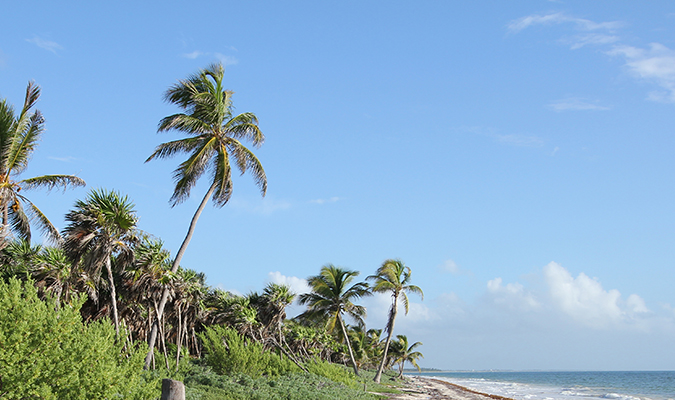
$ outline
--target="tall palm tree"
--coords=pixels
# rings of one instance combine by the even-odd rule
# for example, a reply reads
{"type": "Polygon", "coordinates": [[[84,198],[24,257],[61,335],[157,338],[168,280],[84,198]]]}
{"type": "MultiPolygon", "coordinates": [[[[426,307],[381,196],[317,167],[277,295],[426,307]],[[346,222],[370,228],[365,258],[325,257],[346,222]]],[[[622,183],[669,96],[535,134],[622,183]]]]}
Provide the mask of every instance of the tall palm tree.
{"type": "MultiPolygon", "coordinates": [[[[186,138],[160,144],[146,162],[158,158],[169,158],[180,153],[186,153],[190,156],[174,170],[175,189],[170,201],[172,207],[186,200],[199,179],[205,172],[209,172],[211,179],[209,188],[192,219],[186,236],[177,253],[172,266],[172,272],[176,273],[183,255],[191,239],[198,219],[210,197],[216,207],[223,207],[232,195],[232,161],[241,173],[250,171],[263,196],[266,194],[267,180],[263,167],[257,158],[241,141],[251,142],[254,147],[261,147],[265,138],[258,126],[258,118],[252,113],[233,114],[232,96],[233,92],[223,88],[224,67],[220,64],[214,64],[170,87],[165,94],[165,100],[182,108],[185,112],[167,116],[159,122],[158,132],[175,130],[188,134],[186,138]]],[[[152,357],[158,326],[153,326],[149,342],[149,351],[146,361],[146,369],[152,357]]],[[[162,314],[168,297],[166,290],[159,305],[160,316],[162,314]]]]}
{"type": "Polygon", "coordinates": [[[114,255],[119,268],[123,269],[125,265],[132,262],[134,254],[133,245],[137,242],[136,227],[138,219],[133,204],[128,198],[114,191],[100,190],[92,190],[84,201],[78,200],[75,204],[73,210],[66,214],[65,218],[68,224],[64,230],[64,248],[76,268],[82,263],[83,268],[97,281],[101,279],[103,267],[106,270],[110,292],[113,315],[116,331],[119,337],[119,318],[117,308],[117,299],[112,268],[112,259],[114,255]]]}
{"type": "Polygon", "coordinates": [[[308,278],[308,283],[311,289],[310,293],[301,294],[298,301],[302,305],[308,305],[308,309],[303,315],[310,318],[319,316],[326,319],[326,329],[332,332],[336,326],[340,327],[342,336],[347,345],[355,374],[358,375],[358,368],[343,319],[343,314],[350,316],[360,325],[364,325],[363,318],[366,314],[366,309],[362,306],[354,304],[352,301],[371,294],[367,283],[361,282],[348,286],[360,272],[343,269],[329,264],[322,267],[319,275],[308,278]]]}
{"type": "Polygon", "coordinates": [[[405,362],[409,362],[420,371],[422,370],[417,363],[417,360],[424,357],[422,353],[418,351],[414,351],[417,347],[421,346],[423,342],[416,342],[411,345],[409,344],[407,336],[403,335],[397,335],[397,340],[391,344],[396,344],[397,351],[392,355],[393,363],[399,363],[399,373],[398,378],[402,378],[405,362]]]}
{"type": "Polygon", "coordinates": [[[38,110],[31,111],[40,97],[40,87],[29,81],[23,106],[20,112],[16,115],[13,107],[4,99],[0,100],[0,209],[2,224],[0,235],[4,240],[12,233],[27,241],[31,238],[30,222],[34,221],[49,239],[56,242],[60,237],[59,232],[37,206],[19,192],[25,189],[43,187],[50,189],[57,187],[65,189],[69,186],[84,186],[85,182],[80,178],[70,175],[46,175],[23,179],[16,179],[27,167],[31,156],[37,145],[44,130],[44,118],[38,110]]]}
{"type": "Polygon", "coordinates": [[[382,373],[384,369],[388,351],[392,336],[398,307],[398,300],[401,299],[405,308],[405,314],[407,315],[409,308],[409,302],[407,293],[414,293],[418,294],[423,298],[423,291],[417,286],[410,284],[411,276],[411,270],[401,260],[388,259],[378,269],[374,275],[367,277],[368,280],[374,280],[372,291],[378,293],[391,293],[392,299],[392,303],[389,312],[388,320],[386,328],[387,336],[381,361],[378,370],[374,379],[375,383],[380,383],[382,373]]]}

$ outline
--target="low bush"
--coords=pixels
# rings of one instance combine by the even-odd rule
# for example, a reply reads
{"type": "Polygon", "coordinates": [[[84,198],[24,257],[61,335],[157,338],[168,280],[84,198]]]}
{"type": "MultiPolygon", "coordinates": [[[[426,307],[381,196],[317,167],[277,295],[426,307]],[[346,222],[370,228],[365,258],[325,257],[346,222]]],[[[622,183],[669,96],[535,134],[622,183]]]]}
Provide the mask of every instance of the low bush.
{"type": "Polygon", "coordinates": [[[116,341],[114,326],[107,320],[84,325],[78,311],[84,299],[76,300],[73,305],[59,306],[52,298],[43,301],[38,298],[37,291],[31,282],[23,283],[13,278],[6,282],[0,279],[0,399],[25,399],[29,398],[78,400],[123,398],[128,399],[148,399],[159,397],[158,380],[151,379],[142,373],[143,359],[148,348],[138,347],[125,347],[124,341],[116,341]]]}
{"type": "Polygon", "coordinates": [[[299,371],[298,367],[286,357],[269,351],[265,352],[261,344],[245,339],[232,328],[220,326],[208,327],[200,336],[205,350],[204,362],[220,375],[245,374],[253,377],[266,376],[275,376],[299,371]]]}

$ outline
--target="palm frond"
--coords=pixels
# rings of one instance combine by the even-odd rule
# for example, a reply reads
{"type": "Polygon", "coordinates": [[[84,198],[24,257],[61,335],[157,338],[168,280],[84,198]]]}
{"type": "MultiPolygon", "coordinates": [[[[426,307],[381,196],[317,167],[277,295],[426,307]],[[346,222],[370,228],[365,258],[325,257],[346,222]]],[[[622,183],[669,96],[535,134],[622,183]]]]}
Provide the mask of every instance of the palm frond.
{"type": "Polygon", "coordinates": [[[39,228],[46,236],[48,240],[54,243],[58,243],[61,241],[61,237],[58,231],[49,220],[42,211],[29,200],[26,197],[18,195],[22,202],[26,204],[30,220],[36,222],[39,228]]]}
{"type": "Polygon", "coordinates": [[[65,191],[70,186],[77,187],[81,187],[86,185],[85,181],[78,177],[71,175],[42,175],[44,176],[35,177],[22,180],[18,182],[24,189],[30,189],[44,187],[50,190],[56,187],[62,188],[65,191]]]}

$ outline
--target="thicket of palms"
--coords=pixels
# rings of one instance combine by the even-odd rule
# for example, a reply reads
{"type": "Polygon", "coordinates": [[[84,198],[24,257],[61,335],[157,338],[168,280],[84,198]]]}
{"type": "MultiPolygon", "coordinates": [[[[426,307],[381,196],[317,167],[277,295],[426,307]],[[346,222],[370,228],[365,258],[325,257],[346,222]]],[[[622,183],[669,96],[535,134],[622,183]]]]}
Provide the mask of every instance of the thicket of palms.
{"type": "MultiPolygon", "coordinates": [[[[211,175],[210,185],[192,219],[186,236],[174,259],[171,271],[176,272],[193,234],[198,220],[209,199],[213,200],[214,206],[222,208],[229,200],[232,193],[232,163],[242,174],[249,171],[264,197],[266,192],[267,182],[264,170],[259,160],[241,141],[248,141],[256,148],[262,145],[265,138],[258,126],[257,117],[252,113],[233,114],[232,91],[223,88],[224,67],[220,64],[214,64],[168,88],[164,99],[186,111],[163,118],[159,123],[158,132],[164,132],[174,130],[187,134],[186,138],[160,144],[146,162],[159,158],[170,158],[178,154],[188,153],[188,158],[174,171],[175,189],[170,201],[172,207],[189,198],[191,190],[203,174],[207,172],[211,175]]],[[[145,366],[149,366],[159,326],[155,324],[152,329],[149,340],[150,349],[145,366]]],[[[165,289],[159,304],[158,313],[160,320],[170,292],[165,289]]]]}
{"type": "Polygon", "coordinates": [[[411,270],[402,261],[390,259],[385,261],[378,269],[375,274],[366,278],[374,281],[372,291],[378,293],[391,293],[392,301],[389,312],[387,324],[385,329],[387,336],[381,361],[374,379],[375,383],[380,383],[381,377],[384,370],[398,309],[398,303],[399,299],[403,302],[406,316],[409,310],[409,301],[407,293],[415,293],[419,295],[423,298],[423,291],[417,286],[410,284],[411,276],[411,270]]]}
{"type": "Polygon", "coordinates": [[[64,249],[72,261],[74,269],[81,268],[87,272],[91,278],[98,282],[102,277],[105,270],[109,286],[113,320],[117,334],[119,335],[119,317],[117,305],[117,293],[115,285],[112,265],[114,256],[117,267],[122,270],[133,261],[134,244],[137,240],[136,227],[138,219],[134,210],[134,206],[127,196],[123,196],[114,191],[98,190],[92,190],[85,200],[78,200],[73,208],[65,217],[68,224],[64,230],[64,249]]]}
{"type": "Polygon", "coordinates": [[[309,306],[303,317],[307,319],[318,319],[324,321],[326,329],[331,332],[338,326],[348,349],[355,374],[358,375],[358,368],[343,318],[343,313],[352,318],[360,325],[364,325],[363,319],[366,315],[366,309],[362,306],[354,304],[354,301],[371,294],[366,283],[358,282],[351,286],[348,285],[359,275],[358,271],[346,270],[329,264],[321,268],[320,275],[308,277],[308,283],[312,292],[299,295],[299,304],[309,306]]]}

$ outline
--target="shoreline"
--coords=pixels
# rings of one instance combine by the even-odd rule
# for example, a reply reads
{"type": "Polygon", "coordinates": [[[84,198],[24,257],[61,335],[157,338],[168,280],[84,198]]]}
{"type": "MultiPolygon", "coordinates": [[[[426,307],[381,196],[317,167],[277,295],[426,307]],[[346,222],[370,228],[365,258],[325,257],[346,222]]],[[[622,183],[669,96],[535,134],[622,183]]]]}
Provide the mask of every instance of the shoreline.
{"type": "Polygon", "coordinates": [[[429,377],[407,376],[404,387],[398,390],[404,393],[389,396],[387,400],[488,400],[514,400],[510,398],[478,392],[461,386],[438,379],[429,377]]]}

